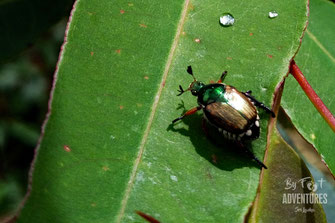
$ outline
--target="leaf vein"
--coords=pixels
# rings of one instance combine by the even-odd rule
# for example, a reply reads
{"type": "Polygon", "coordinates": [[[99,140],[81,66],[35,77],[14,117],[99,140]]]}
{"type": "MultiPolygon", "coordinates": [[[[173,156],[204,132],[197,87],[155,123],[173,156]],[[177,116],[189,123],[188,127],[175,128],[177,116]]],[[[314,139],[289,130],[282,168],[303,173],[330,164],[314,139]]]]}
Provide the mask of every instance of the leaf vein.
{"type": "Polygon", "coordinates": [[[309,36],[320,48],[332,61],[333,62],[335,63],[335,59],[331,54],[322,44],[316,37],[314,34],[313,34],[308,30],[306,30],[306,32],[309,36]]]}
{"type": "Polygon", "coordinates": [[[166,64],[162,78],[162,80],[152,106],[151,112],[149,117],[148,124],[146,128],[141,142],[139,147],[139,151],[136,160],[135,158],[133,169],[125,191],[125,193],[121,202],[121,206],[116,222],[120,223],[124,215],[127,204],[136,176],[136,175],[141,158],[144,151],[144,147],[146,143],[152,124],[160,98],[163,89],[164,83],[166,79],[170,69],[172,62],[173,56],[178,45],[178,41],[180,37],[185,20],[190,0],[185,0],[184,5],[180,19],[177,27],[177,31],[172,44],[171,50],[170,50],[166,64]]]}

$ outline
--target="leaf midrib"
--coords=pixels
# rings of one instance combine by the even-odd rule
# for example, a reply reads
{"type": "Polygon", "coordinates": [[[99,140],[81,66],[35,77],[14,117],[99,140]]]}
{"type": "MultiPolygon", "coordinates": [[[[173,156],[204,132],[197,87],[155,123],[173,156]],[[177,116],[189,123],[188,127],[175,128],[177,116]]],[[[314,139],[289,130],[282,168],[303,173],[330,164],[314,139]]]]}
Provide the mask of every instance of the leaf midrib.
{"type": "Polygon", "coordinates": [[[151,112],[149,117],[147,126],[145,130],[139,147],[139,151],[137,156],[134,162],[133,168],[126,188],[125,193],[121,201],[121,207],[118,215],[117,216],[117,223],[121,222],[122,218],[124,215],[127,204],[134,182],[138,168],[144,149],[152,124],[156,111],[164,86],[164,84],[167,78],[172,62],[175,51],[176,48],[181,35],[182,30],[186,17],[187,11],[189,4],[190,0],[185,0],[180,19],[177,28],[176,34],[173,41],[172,46],[168,55],[163,75],[157,92],[152,106],[151,108],[151,112]]]}

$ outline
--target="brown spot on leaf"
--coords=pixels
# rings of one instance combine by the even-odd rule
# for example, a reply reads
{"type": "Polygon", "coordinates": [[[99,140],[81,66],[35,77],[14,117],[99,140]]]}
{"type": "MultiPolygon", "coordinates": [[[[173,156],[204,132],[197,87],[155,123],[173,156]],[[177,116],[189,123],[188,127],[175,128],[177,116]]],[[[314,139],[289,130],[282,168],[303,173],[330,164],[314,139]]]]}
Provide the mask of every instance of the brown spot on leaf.
{"type": "Polygon", "coordinates": [[[210,81],[211,84],[215,83],[215,81],[211,80],[210,81]]]}
{"type": "Polygon", "coordinates": [[[165,83],[167,82],[163,81],[162,84],[163,87],[165,87],[165,83]]]}
{"type": "Polygon", "coordinates": [[[91,53],[90,51],[90,55],[93,56],[94,54],[93,50],[91,53]]]}
{"type": "Polygon", "coordinates": [[[71,148],[67,145],[64,145],[63,148],[66,152],[71,152],[71,148]]]}
{"type": "Polygon", "coordinates": [[[119,106],[120,110],[121,110],[125,107],[121,105],[119,106]]]}
{"type": "Polygon", "coordinates": [[[228,57],[225,59],[229,60],[232,60],[232,57],[228,57]]]}
{"type": "Polygon", "coordinates": [[[266,56],[271,59],[273,58],[273,56],[269,54],[266,56]]]}
{"type": "Polygon", "coordinates": [[[118,54],[122,53],[121,52],[121,49],[117,49],[114,51],[118,54]]]}
{"type": "Polygon", "coordinates": [[[253,33],[249,33],[249,36],[253,36],[253,33]]]}
{"type": "Polygon", "coordinates": [[[125,12],[122,8],[120,11],[121,14],[124,14],[125,12]]]}
{"type": "Polygon", "coordinates": [[[193,40],[197,43],[200,43],[202,41],[198,38],[197,38],[193,40]]]}
{"type": "Polygon", "coordinates": [[[106,171],[110,170],[108,166],[104,166],[101,168],[105,171],[106,171]]]}
{"type": "Polygon", "coordinates": [[[144,79],[148,80],[150,78],[148,76],[144,76],[144,79]]]}
{"type": "Polygon", "coordinates": [[[147,28],[147,25],[143,24],[139,24],[140,27],[147,28]]]}

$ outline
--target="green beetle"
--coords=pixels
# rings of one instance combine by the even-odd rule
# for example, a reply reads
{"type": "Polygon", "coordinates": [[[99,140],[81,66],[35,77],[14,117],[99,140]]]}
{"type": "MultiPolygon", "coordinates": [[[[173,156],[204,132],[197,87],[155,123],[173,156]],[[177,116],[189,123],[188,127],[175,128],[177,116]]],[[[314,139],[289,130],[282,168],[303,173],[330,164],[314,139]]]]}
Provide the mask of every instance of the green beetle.
{"type": "Polygon", "coordinates": [[[218,82],[211,84],[205,84],[199,81],[197,81],[193,74],[192,67],[189,65],[187,71],[194,79],[187,90],[185,90],[179,85],[179,96],[187,91],[191,91],[191,94],[198,97],[198,106],[187,111],[186,113],[172,121],[172,124],[202,109],[204,113],[204,118],[210,125],[215,127],[223,136],[225,138],[236,142],[243,147],[246,152],[257,162],[263,167],[267,168],[264,164],[255,157],[249,150],[245,148],[241,142],[258,138],[260,133],[260,120],[256,106],[263,109],[274,117],[276,117],[272,110],[267,107],[262,103],[258,101],[251,95],[251,91],[243,92],[238,91],[235,87],[229,85],[223,84],[224,79],[228,71],[223,72],[218,82]]]}

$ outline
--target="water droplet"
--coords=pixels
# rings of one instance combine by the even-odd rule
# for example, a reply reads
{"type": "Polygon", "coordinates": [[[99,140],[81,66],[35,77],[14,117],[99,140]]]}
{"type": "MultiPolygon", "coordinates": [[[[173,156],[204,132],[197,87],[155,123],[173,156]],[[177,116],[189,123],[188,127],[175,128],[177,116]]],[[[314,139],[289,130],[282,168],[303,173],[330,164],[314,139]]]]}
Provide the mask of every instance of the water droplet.
{"type": "Polygon", "coordinates": [[[224,13],[220,18],[220,22],[222,26],[227,27],[232,26],[234,24],[235,20],[233,16],[229,13],[224,13]]]}
{"type": "Polygon", "coordinates": [[[172,175],[171,174],[170,179],[176,182],[178,181],[178,178],[176,176],[172,175]]]}
{"type": "Polygon", "coordinates": [[[272,18],[276,18],[278,15],[279,14],[275,11],[270,11],[268,15],[270,19],[271,18],[272,20],[272,18]]]}

